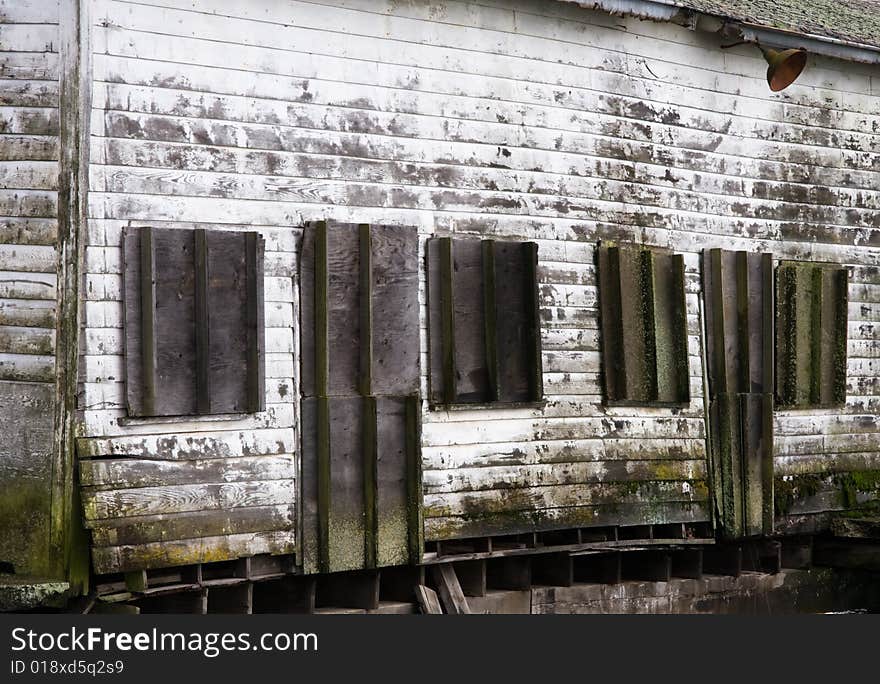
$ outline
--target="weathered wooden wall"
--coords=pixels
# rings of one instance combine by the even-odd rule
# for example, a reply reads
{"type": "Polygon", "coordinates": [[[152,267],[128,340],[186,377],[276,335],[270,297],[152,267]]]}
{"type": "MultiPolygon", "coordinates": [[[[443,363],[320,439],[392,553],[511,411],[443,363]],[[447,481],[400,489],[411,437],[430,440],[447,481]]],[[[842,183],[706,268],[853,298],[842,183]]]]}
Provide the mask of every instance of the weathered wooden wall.
{"type": "Polygon", "coordinates": [[[9,563],[17,574],[51,575],[50,540],[55,410],[56,286],[59,168],[59,8],[57,0],[0,0],[0,562],[9,563]]]}
{"type": "MultiPolygon", "coordinates": [[[[423,453],[427,539],[573,525],[708,520],[701,342],[699,251],[706,247],[771,251],[779,257],[833,261],[855,266],[851,282],[848,403],[844,410],[776,414],[778,474],[880,466],[877,366],[880,349],[880,253],[877,249],[880,107],[880,79],[861,66],[815,58],[794,88],[772,95],[763,78],[766,66],[754,47],[719,51],[717,37],[674,26],[620,18],[544,0],[414,1],[370,0],[209,0],[94,1],[94,106],[82,391],[83,455],[127,457],[128,465],[161,458],[170,478],[164,485],[114,494],[140,503],[128,515],[177,513],[198,508],[263,505],[246,494],[225,500],[192,484],[174,484],[199,465],[241,459],[249,468],[296,452],[297,392],[295,360],[298,225],[314,219],[416,225],[423,239],[436,234],[494,235],[538,242],[546,405],[542,408],[430,411],[424,404],[423,453]],[[266,235],[267,411],[247,420],[190,422],[124,421],[119,241],[122,227],[127,225],[255,227],[266,235]],[[604,238],[631,239],[685,253],[691,402],[685,409],[602,408],[594,248],[604,238]]],[[[263,490],[292,487],[293,470],[269,477],[234,470],[263,490]]],[[[422,353],[427,353],[422,273],[422,353]]],[[[138,487],[128,474],[112,486],[138,487]]]]}

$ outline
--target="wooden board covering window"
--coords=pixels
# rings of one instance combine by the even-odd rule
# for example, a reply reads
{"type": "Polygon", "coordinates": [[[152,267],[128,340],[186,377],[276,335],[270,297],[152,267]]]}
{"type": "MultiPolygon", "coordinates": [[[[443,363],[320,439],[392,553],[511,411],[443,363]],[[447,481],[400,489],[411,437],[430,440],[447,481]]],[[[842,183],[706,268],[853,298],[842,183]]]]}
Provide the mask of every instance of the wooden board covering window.
{"type": "Polygon", "coordinates": [[[302,562],[306,572],[334,572],[419,562],[422,553],[421,468],[418,433],[420,364],[419,360],[418,231],[410,227],[320,222],[305,228],[301,260],[302,430],[302,562]]]}
{"type": "Polygon", "coordinates": [[[431,400],[436,404],[509,403],[541,401],[543,395],[543,385],[539,314],[537,299],[537,243],[487,240],[436,238],[427,242],[431,400]]]}
{"type": "Polygon", "coordinates": [[[256,233],[144,228],[127,228],[124,235],[124,262],[126,378],[128,413],[133,416],[165,416],[254,412],[264,409],[263,239],[256,233]]]}
{"type": "Polygon", "coordinates": [[[636,245],[600,244],[598,251],[598,267],[604,386],[606,402],[613,404],[683,404],[690,400],[687,355],[687,329],[684,284],[684,257],[659,249],[636,245]]]}
{"type": "Polygon", "coordinates": [[[848,270],[838,265],[809,262],[782,261],[777,269],[776,342],[776,383],[777,405],[786,408],[809,408],[842,405],[846,398],[848,288],[848,270]]]}

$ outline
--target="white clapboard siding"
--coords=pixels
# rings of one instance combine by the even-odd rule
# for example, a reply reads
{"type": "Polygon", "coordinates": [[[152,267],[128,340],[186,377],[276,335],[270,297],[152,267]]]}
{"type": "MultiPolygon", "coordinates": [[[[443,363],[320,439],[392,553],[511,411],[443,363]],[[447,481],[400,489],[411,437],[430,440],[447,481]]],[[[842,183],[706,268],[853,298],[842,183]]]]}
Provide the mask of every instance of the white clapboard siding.
{"type": "MultiPolygon", "coordinates": [[[[617,501],[617,523],[707,520],[700,251],[707,247],[773,252],[776,257],[825,261],[851,265],[847,406],[812,416],[793,411],[776,413],[777,461],[782,473],[815,472],[827,464],[870,464],[880,436],[874,416],[880,403],[880,238],[880,104],[869,68],[818,57],[783,95],[767,91],[762,58],[750,47],[719,51],[715,37],[676,26],[605,15],[566,3],[531,0],[445,0],[402,3],[386,0],[197,0],[94,1],[92,30],[94,90],[84,306],[83,454],[168,461],[169,488],[184,486],[180,469],[212,459],[271,458],[298,452],[297,251],[302,222],[318,219],[410,225],[425,239],[438,234],[536,240],[546,403],[538,407],[438,410],[422,404],[427,538],[474,534],[480,522],[501,533],[518,519],[544,526],[605,523],[608,502],[617,501]],[[127,225],[260,231],[266,239],[267,412],[251,419],[202,419],[181,423],[125,421],[121,235],[127,225]],[[684,252],[691,402],[680,409],[603,407],[595,245],[601,239],[632,240],[684,252]],[[620,480],[644,483],[634,490],[614,489],[620,480]]],[[[51,138],[53,117],[38,114],[45,92],[0,89],[28,112],[0,115],[19,131],[16,158],[38,158],[52,150],[34,141],[51,138]]],[[[34,186],[15,216],[34,221],[50,210],[50,170],[31,170],[34,186]]],[[[427,390],[426,282],[420,275],[422,389],[427,390]]],[[[0,167],[0,206],[11,206],[12,186],[0,167]]],[[[102,561],[124,563],[120,545],[102,561]]]]}
{"type": "Polygon", "coordinates": [[[57,0],[3,0],[0,4],[0,381],[55,382],[55,304],[57,297],[56,271],[58,256],[54,245],[57,234],[58,146],[58,59],[59,33],[57,0]]]}

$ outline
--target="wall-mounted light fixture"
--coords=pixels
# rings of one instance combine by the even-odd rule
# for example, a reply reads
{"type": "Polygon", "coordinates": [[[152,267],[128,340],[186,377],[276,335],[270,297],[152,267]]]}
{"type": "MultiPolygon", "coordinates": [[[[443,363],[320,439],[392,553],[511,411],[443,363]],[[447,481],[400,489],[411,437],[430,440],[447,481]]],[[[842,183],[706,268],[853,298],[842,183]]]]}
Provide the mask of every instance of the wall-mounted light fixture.
{"type": "MultiPolygon", "coordinates": [[[[770,89],[775,92],[783,90],[793,83],[800,76],[806,65],[808,52],[802,48],[777,50],[765,47],[758,43],[752,43],[760,49],[768,65],[766,77],[770,89]]],[[[730,44],[719,46],[725,49],[748,43],[750,41],[741,40],[730,44]]]]}
{"type": "Polygon", "coordinates": [[[768,64],[767,81],[771,90],[777,92],[786,88],[796,80],[806,66],[807,56],[806,50],[800,48],[778,51],[758,45],[762,52],[764,57],[768,64]]]}

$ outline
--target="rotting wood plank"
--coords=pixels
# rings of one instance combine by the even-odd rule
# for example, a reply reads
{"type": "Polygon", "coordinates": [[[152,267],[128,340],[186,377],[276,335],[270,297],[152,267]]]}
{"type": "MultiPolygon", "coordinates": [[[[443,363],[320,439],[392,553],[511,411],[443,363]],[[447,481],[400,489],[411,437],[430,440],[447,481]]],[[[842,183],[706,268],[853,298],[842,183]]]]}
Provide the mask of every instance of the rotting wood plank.
{"type": "Polygon", "coordinates": [[[470,609],[461,587],[454,567],[450,564],[432,565],[430,570],[432,579],[436,585],[442,603],[448,614],[470,614],[470,609]]]}
{"type": "Polygon", "coordinates": [[[424,585],[417,585],[415,589],[415,595],[420,608],[421,613],[426,614],[442,614],[442,608],[436,592],[432,589],[424,585]]]}

